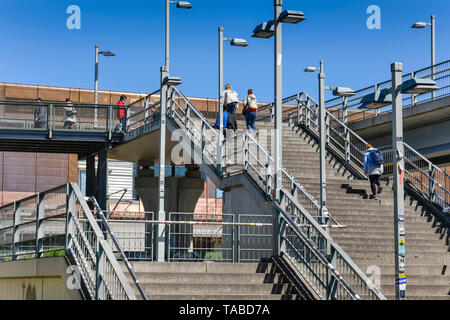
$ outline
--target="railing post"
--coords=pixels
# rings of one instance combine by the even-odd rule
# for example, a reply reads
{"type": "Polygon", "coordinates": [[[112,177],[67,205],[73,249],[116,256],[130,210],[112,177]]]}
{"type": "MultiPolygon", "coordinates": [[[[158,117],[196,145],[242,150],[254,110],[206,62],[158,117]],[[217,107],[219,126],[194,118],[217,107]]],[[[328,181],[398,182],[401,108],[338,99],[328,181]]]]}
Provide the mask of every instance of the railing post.
{"type": "Polygon", "coordinates": [[[249,142],[248,135],[244,133],[243,136],[243,145],[242,156],[242,160],[243,172],[246,172],[248,168],[249,156],[249,142]]]}
{"type": "MultiPolygon", "coordinates": [[[[239,233],[239,226],[235,224],[234,223],[232,228],[233,232],[233,237],[234,239],[232,247],[233,249],[233,263],[238,263],[240,259],[240,255],[239,248],[240,244],[239,233]]],[[[232,218],[233,220],[233,222],[240,222],[240,218],[238,213],[235,213],[232,218]]]]}
{"type": "Polygon", "coordinates": [[[144,100],[144,124],[148,124],[148,116],[149,118],[148,109],[148,96],[146,96],[144,100]]]}
{"type": "Polygon", "coordinates": [[[42,221],[45,217],[44,196],[43,194],[39,193],[37,196],[36,220],[36,235],[35,254],[35,258],[39,258],[42,250],[43,250],[43,243],[41,239],[45,236],[45,234],[43,226],[42,221]]]}
{"type": "Polygon", "coordinates": [[[75,195],[72,187],[70,183],[67,184],[66,197],[66,220],[65,233],[66,237],[65,244],[65,250],[66,254],[69,253],[69,248],[71,248],[73,240],[71,235],[73,228],[73,220],[72,215],[74,214],[75,206],[75,195]]]}
{"type": "Polygon", "coordinates": [[[435,168],[431,162],[429,164],[429,173],[430,177],[429,184],[429,195],[430,201],[434,202],[435,200],[436,183],[435,176],[435,168]]]}
{"type": "Polygon", "coordinates": [[[53,104],[50,104],[49,107],[48,117],[47,121],[48,131],[48,135],[49,139],[52,139],[53,137],[53,113],[54,111],[53,104]]]}
{"type": "Polygon", "coordinates": [[[106,296],[106,291],[104,279],[105,277],[105,267],[106,257],[102,246],[101,241],[99,241],[97,249],[96,256],[97,261],[96,266],[95,299],[98,300],[105,300],[106,296]]]}
{"type": "Polygon", "coordinates": [[[305,125],[309,130],[310,123],[310,119],[311,115],[310,110],[310,98],[308,97],[306,102],[305,115],[305,125]]]}
{"type": "Polygon", "coordinates": [[[107,126],[108,136],[108,140],[111,140],[112,138],[113,120],[113,109],[111,104],[109,107],[108,105],[108,121],[107,126]]]}
{"type": "MultiPolygon", "coordinates": [[[[326,300],[336,300],[337,298],[336,293],[338,284],[330,269],[328,267],[327,269],[327,279],[326,296],[326,300]]],[[[330,264],[336,267],[337,265],[337,253],[334,247],[331,248],[330,256],[329,260],[330,264]]]]}
{"type": "Polygon", "coordinates": [[[330,140],[330,118],[328,113],[326,111],[325,114],[325,123],[326,139],[326,144],[329,144],[330,140]]]}
{"type": "MultiPolygon", "coordinates": [[[[377,93],[380,91],[379,84],[378,84],[374,85],[375,98],[376,96],[377,98],[377,93]]],[[[380,111],[379,107],[378,109],[377,107],[374,112],[374,116],[378,116],[378,115],[380,111]]]]}
{"type": "MultiPolygon", "coordinates": [[[[411,94],[411,106],[415,106],[417,103],[417,94],[411,94]]],[[[416,76],[416,72],[412,72],[411,74],[411,78],[414,79],[416,76]]]]}
{"type": "Polygon", "coordinates": [[[18,213],[19,202],[14,202],[13,224],[12,243],[12,261],[16,260],[16,255],[18,250],[17,246],[17,242],[21,241],[20,240],[20,234],[17,232],[18,226],[17,226],[20,222],[20,216],[18,213]]]}

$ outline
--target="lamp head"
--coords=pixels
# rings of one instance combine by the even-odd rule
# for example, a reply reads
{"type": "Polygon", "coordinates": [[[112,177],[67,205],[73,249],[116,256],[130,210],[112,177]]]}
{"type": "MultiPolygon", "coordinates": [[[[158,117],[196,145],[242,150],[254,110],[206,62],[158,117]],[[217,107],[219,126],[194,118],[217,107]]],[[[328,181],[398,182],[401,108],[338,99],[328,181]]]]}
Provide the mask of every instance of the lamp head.
{"type": "Polygon", "coordinates": [[[234,38],[232,39],[230,44],[233,46],[244,47],[248,46],[248,42],[244,39],[234,38]]]}
{"type": "Polygon", "coordinates": [[[320,69],[316,67],[308,67],[304,69],[304,72],[314,72],[320,69]]]}
{"type": "Polygon", "coordinates": [[[269,38],[273,36],[275,32],[274,29],[274,22],[275,21],[271,20],[267,22],[264,22],[254,28],[252,37],[265,38],[269,38]]]}
{"type": "Polygon", "coordinates": [[[332,94],[335,96],[343,97],[347,97],[355,95],[355,91],[350,88],[344,87],[337,87],[333,90],[332,94]]]}
{"type": "Polygon", "coordinates": [[[419,22],[415,23],[415,24],[411,26],[411,28],[422,29],[426,27],[427,25],[427,23],[425,22],[419,22]]]}
{"type": "Polygon", "coordinates": [[[176,2],[177,8],[190,9],[192,8],[192,4],[186,1],[178,1],[176,2]]]}
{"type": "Polygon", "coordinates": [[[98,53],[104,56],[115,56],[115,53],[111,51],[102,51],[98,53]]]}
{"type": "Polygon", "coordinates": [[[300,22],[306,20],[306,18],[303,13],[304,12],[299,11],[289,10],[284,10],[280,15],[278,20],[284,23],[295,23],[295,24],[300,22]]]}

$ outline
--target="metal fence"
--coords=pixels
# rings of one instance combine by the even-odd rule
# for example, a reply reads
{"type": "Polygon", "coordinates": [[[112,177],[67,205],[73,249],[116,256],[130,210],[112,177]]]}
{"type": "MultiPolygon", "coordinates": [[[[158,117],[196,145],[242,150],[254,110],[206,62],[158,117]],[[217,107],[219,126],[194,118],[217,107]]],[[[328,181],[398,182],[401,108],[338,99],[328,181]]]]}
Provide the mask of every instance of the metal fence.
{"type": "Polygon", "coordinates": [[[4,206],[0,207],[0,261],[6,261],[68,255],[75,263],[79,271],[89,299],[136,299],[113,253],[89,208],[76,184],[69,183],[4,206]]]}
{"type": "Polygon", "coordinates": [[[105,132],[109,133],[121,131],[120,119],[117,116],[118,105],[89,104],[75,103],[69,104],[58,102],[41,102],[43,103],[16,100],[18,101],[0,101],[0,129],[30,130],[43,131],[49,131],[51,136],[52,131],[64,131],[105,132]],[[95,120],[95,111],[97,111],[97,119],[95,120]]]}
{"type": "Polygon", "coordinates": [[[272,256],[272,216],[251,214],[240,215],[230,214],[192,213],[170,212],[167,221],[159,221],[153,212],[115,212],[114,215],[108,217],[108,222],[127,258],[132,261],[155,261],[154,249],[155,243],[155,231],[160,224],[165,225],[166,241],[166,255],[168,261],[179,262],[194,262],[207,261],[230,262],[256,262],[263,258],[268,258],[272,256]]]}

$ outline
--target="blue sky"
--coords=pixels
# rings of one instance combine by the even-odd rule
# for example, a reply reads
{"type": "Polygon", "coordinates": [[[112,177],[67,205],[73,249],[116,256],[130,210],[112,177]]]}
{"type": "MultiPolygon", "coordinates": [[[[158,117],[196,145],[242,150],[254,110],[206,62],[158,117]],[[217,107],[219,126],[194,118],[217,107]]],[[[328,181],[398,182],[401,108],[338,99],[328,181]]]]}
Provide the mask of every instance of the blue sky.
{"type": "MultiPolygon", "coordinates": [[[[93,88],[94,47],[97,42],[102,50],[113,50],[118,56],[110,58],[101,57],[99,89],[139,92],[151,92],[159,87],[159,69],[164,63],[164,0],[130,0],[126,1],[86,0],[1,1],[0,8],[0,29],[2,33],[2,49],[0,53],[0,81],[7,82],[93,88]],[[67,7],[74,4],[81,8],[81,30],[70,30],[66,28],[67,7]]],[[[415,21],[428,21],[431,14],[436,14],[437,62],[449,59],[450,4],[449,0],[341,0],[304,1],[298,0],[284,0],[284,9],[302,10],[308,19],[300,24],[283,24],[283,97],[305,90],[317,97],[317,75],[303,72],[304,67],[319,64],[320,59],[325,60],[326,85],[348,86],[357,89],[388,79],[390,75],[390,64],[395,61],[403,62],[405,73],[430,65],[430,29],[417,30],[409,28],[415,21]],[[365,23],[370,15],[365,12],[369,5],[378,5],[381,10],[381,30],[369,30],[365,23]]],[[[260,101],[271,101],[273,97],[273,39],[250,38],[255,25],[273,18],[273,0],[190,0],[194,7],[188,11],[171,6],[171,73],[183,79],[182,90],[188,96],[216,97],[218,89],[218,27],[223,25],[225,36],[245,38],[250,42],[247,48],[232,47],[225,43],[224,58],[224,81],[232,84],[242,99],[248,88],[252,87],[260,101]]]]}

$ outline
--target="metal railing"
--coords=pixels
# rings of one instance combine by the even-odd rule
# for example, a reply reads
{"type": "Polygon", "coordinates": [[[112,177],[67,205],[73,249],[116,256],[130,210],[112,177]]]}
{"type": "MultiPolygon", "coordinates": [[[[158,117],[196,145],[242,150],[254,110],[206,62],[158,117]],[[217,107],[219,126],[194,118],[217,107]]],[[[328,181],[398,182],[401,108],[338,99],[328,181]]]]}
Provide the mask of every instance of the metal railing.
{"type": "MultiPolygon", "coordinates": [[[[450,176],[406,143],[404,143],[404,177],[414,189],[417,192],[421,194],[430,202],[437,205],[444,213],[449,211],[444,209],[450,208],[450,193],[446,186],[450,184],[450,176]]],[[[382,151],[385,162],[384,167],[383,179],[388,179],[392,177],[393,171],[393,152],[391,146],[379,148],[382,151]]]]}
{"type": "Polygon", "coordinates": [[[55,131],[62,132],[78,131],[89,132],[103,132],[108,134],[110,140],[112,132],[120,132],[122,129],[117,113],[118,107],[115,105],[73,103],[69,105],[65,103],[57,102],[44,102],[40,103],[27,101],[0,101],[0,129],[28,130],[45,131],[49,133],[49,138],[52,138],[55,131]],[[97,111],[97,121],[94,121],[94,115],[96,109],[97,111]]]}
{"type": "Polygon", "coordinates": [[[86,293],[90,299],[136,299],[136,298],[125,277],[116,258],[98,225],[93,215],[76,184],[69,183],[21,200],[0,207],[0,261],[5,261],[56,256],[67,256],[74,261],[82,279],[86,293]]]}
{"type": "Polygon", "coordinates": [[[371,282],[367,277],[337,244],[333,243],[331,237],[322,231],[322,238],[327,240],[330,247],[330,255],[328,259],[312,240],[314,238],[309,232],[309,228],[305,228],[296,221],[296,216],[284,210],[284,207],[289,208],[289,205],[286,206],[282,205],[284,201],[295,202],[291,195],[282,189],[282,200],[281,204],[275,203],[280,216],[278,229],[281,230],[279,237],[279,244],[283,253],[295,268],[310,285],[310,286],[321,299],[334,300],[371,300],[386,299],[383,295],[371,282]]]}
{"type": "Polygon", "coordinates": [[[271,255],[272,249],[272,216],[253,214],[238,215],[232,214],[195,213],[173,212],[168,213],[168,221],[154,220],[154,212],[116,212],[107,219],[109,224],[125,254],[129,260],[146,261],[154,261],[154,231],[159,224],[165,225],[167,256],[167,260],[175,262],[195,262],[206,261],[229,262],[256,262],[271,255]]]}
{"type": "MultiPolygon", "coordinates": [[[[403,75],[403,82],[412,78],[426,78],[436,80],[436,85],[439,89],[431,93],[403,95],[403,108],[410,107],[422,103],[442,98],[450,95],[450,60],[448,60],[432,66],[431,66],[403,75]]],[[[346,107],[348,114],[348,123],[352,123],[371,118],[383,113],[390,113],[392,108],[391,105],[381,108],[373,110],[362,110],[358,109],[361,100],[365,95],[385,89],[391,88],[391,79],[362,89],[358,90],[354,96],[348,97],[346,107]]],[[[343,109],[345,108],[344,99],[338,97],[326,101],[325,105],[329,112],[335,115],[336,118],[345,123],[343,109]]]]}

